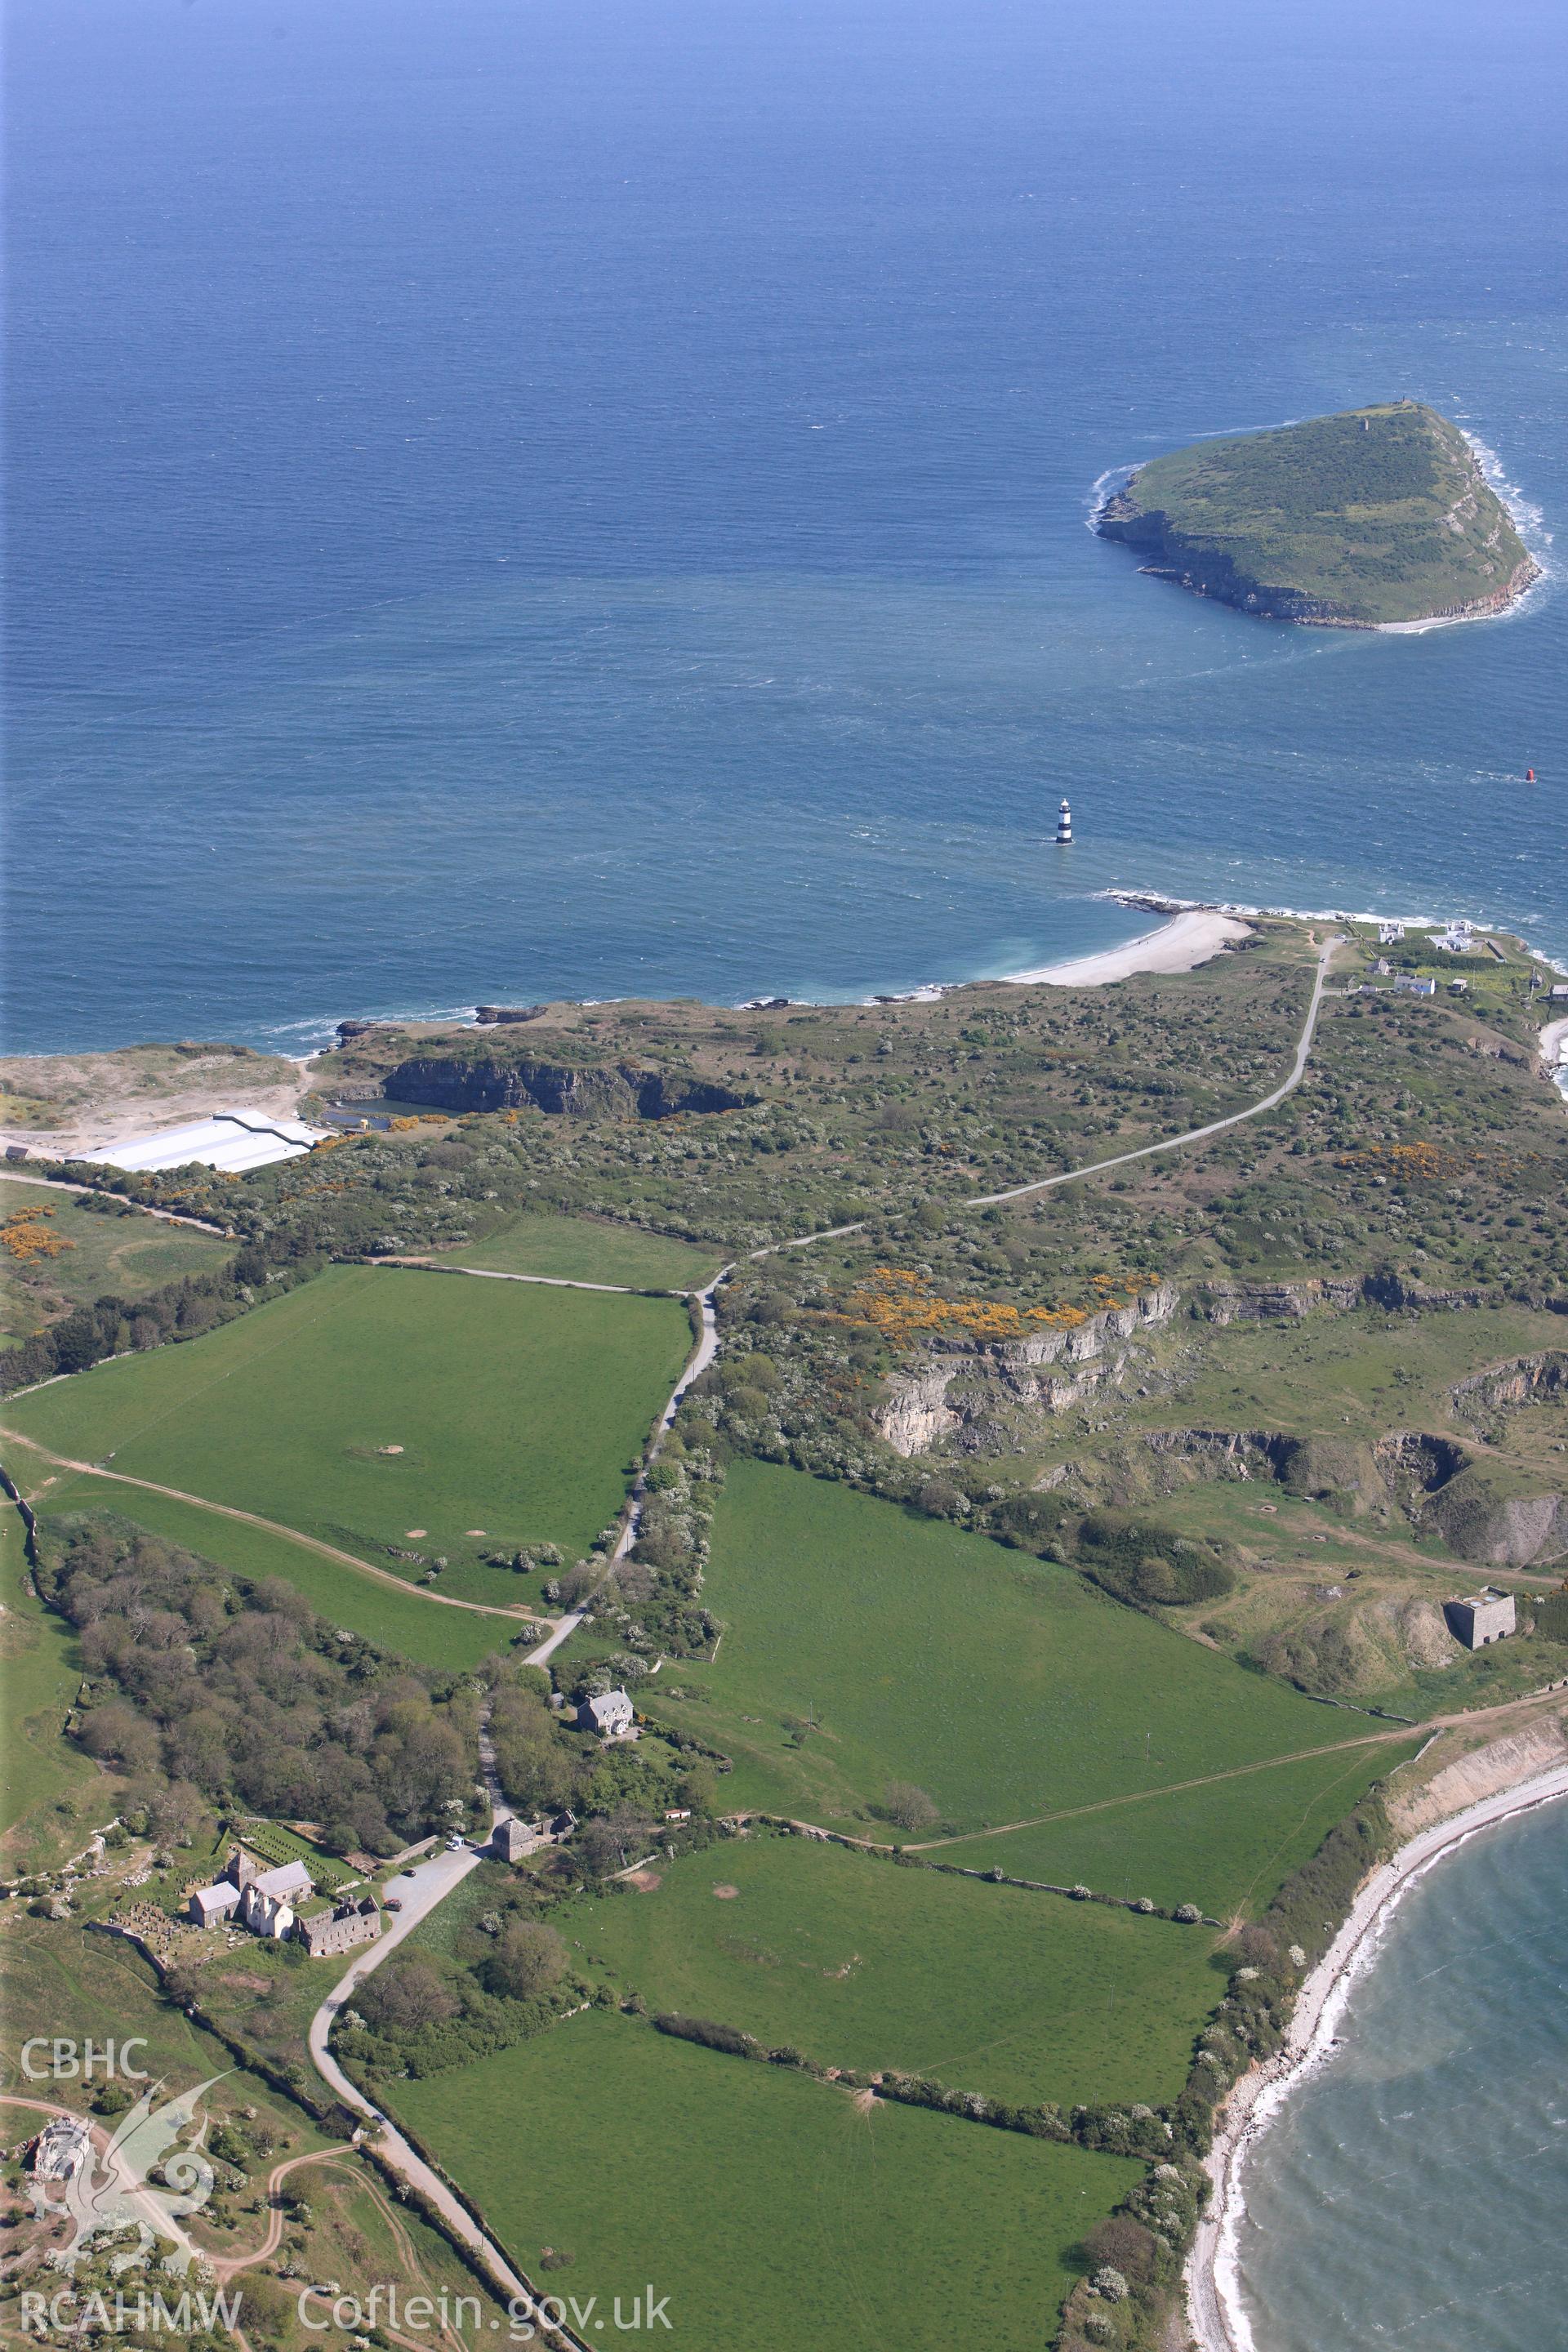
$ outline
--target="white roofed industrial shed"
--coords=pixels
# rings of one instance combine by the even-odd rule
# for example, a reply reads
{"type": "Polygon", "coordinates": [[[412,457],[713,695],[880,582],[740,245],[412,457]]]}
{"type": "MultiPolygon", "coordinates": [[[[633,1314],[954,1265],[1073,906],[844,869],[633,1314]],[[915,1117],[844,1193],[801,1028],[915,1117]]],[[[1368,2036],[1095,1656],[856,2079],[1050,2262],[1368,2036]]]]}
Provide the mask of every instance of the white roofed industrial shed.
{"type": "Polygon", "coordinates": [[[276,1118],[251,1110],[238,1109],[215,1113],[205,1118],[101,1148],[80,1156],[88,1162],[113,1167],[127,1172],[153,1172],[197,1163],[236,1175],[306,1153],[327,1134],[289,1118],[276,1118]]]}

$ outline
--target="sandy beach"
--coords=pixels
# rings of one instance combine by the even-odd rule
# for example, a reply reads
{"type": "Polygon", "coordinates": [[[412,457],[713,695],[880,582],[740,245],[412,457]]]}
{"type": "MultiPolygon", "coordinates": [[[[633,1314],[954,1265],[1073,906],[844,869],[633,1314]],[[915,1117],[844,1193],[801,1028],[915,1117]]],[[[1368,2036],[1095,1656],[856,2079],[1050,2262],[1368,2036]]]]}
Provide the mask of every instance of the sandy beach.
{"type": "Polygon", "coordinates": [[[1022,984],[1047,984],[1076,987],[1109,984],[1140,973],[1173,973],[1190,971],[1250,933],[1250,927],[1239,919],[1209,908],[1182,910],[1123,946],[1095,954],[1005,975],[1006,980],[1022,984]]]}
{"type": "Polygon", "coordinates": [[[1266,2128],[1292,2089],[1330,2051],[1353,1981],[1375,1953],[1378,1931],[1394,1904],[1420,1875],[1477,1832],[1539,1805],[1568,1798],[1568,1765],[1560,1765],[1486,1797],[1447,1819],[1421,1831],[1369,1878],[1329,1952],[1302,1985],[1282,2049],[1235,2085],[1222,2111],[1220,2126],[1205,2168],[1214,2185],[1214,2195],[1198,2226],[1185,2273],[1187,2320],[1201,2352],[1268,2352],[1257,2343],[1241,2304],[1237,2266],[1240,2223],[1245,2212],[1244,2170],[1266,2128]]]}

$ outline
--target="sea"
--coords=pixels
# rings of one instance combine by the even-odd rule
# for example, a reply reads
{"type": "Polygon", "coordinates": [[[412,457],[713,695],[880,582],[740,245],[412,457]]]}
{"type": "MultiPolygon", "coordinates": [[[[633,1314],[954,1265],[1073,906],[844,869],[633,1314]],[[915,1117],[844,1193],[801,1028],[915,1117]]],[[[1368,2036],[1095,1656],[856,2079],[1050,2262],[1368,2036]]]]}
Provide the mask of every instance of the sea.
{"type": "Polygon", "coordinates": [[[1243,2180],[1247,2209],[1237,2244],[1243,2317],[1258,2352],[1562,2352],[1568,2340],[1568,1801],[1559,1801],[1479,1832],[1415,1880],[1385,1920],[1371,1967],[1354,1983],[1325,2062],[1290,2094],[1263,2135],[1243,2180]]]}
{"type": "Polygon", "coordinates": [[[8,16],[6,1045],[37,1053],[195,1035],[308,1052],[344,1016],[442,1013],[563,996],[845,997],[1003,973],[1119,942],[1149,925],[1108,892],[1498,921],[1568,964],[1568,613],[1559,550],[1568,512],[1567,18],[1553,0],[24,0],[8,16]],[[1475,436],[1546,572],[1510,616],[1406,637],[1289,628],[1189,597],[1089,529],[1095,499],[1131,466],[1173,446],[1406,393],[1432,401],[1475,436]],[[1052,843],[1063,794],[1077,838],[1052,843]]]}
{"type": "MultiPolygon", "coordinates": [[[[1493,921],[1568,966],[1568,17],[1555,0],[11,0],[7,55],[5,1045],[33,1054],[194,1035],[305,1054],[346,1016],[443,1014],[558,997],[844,998],[1005,973],[1120,942],[1150,923],[1109,893],[1493,921]],[[1265,624],[1152,580],[1089,528],[1097,499],[1133,465],[1172,446],[1408,393],[1470,432],[1544,569],[1541,584],[1506,618],[1398,636],[1265,624]],[[1052,842],[1064,794],[1077,838],[1052,842]]],[[[1356,1999],[1350,2048],[1294,2102],[1255,2166],[1247,2273],[1262,2352],[1402,2343],[1437,2352],[1563,2347],[1563,1972],[1568,1933],[1561,1811],[1479,1840],[1411,1895],[1356,1999]]]]}

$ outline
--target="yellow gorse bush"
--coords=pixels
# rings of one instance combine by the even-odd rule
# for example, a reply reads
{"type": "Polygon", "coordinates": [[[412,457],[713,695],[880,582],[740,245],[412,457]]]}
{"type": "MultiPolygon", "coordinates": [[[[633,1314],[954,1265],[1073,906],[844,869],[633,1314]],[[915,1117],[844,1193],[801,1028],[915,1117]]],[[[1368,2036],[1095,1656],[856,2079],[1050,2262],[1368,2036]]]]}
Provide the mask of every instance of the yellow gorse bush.
{"type": "MultiPolygon", "coordinates": [[[[1365,1168],[1384,1172],[1397,1182],[1450,1181],[1483,1170],[1498,1179],[1507,1178],[1521,1163],[1517,1159],[1497,1151],[1479,1151],[1466,1155],[1423,1139],[1405,1143],[1382,1143],[1337,1157],[1335,1164],[1344,1169],[1365,1168]]],[[[1530,1152],[1524,1159],[1534,1162],[1540,1156],[1530,1152]]]]}
{"type": "Polygon", "coordinates": [[[36,1206],[15,1212],[0,1223],[0,1243],[15,1261],[26,1264],[57,1257],[77,1247],[74,1242],[52,1230],[46,1221],[53,1218],[56,1213],[52,1207],[36,1206]]]}
{"type": "Polygon", "coordinates": [[[1097,1312],[1132,1305],[1144,1284],[1127,1285],[1106,1274],[1092,1277],[1095,1297],[1089,1305],[1022,1308],[1012,1304],[975,1298],[951,1298],[937,1293],[927,1277],[910,1269],[878,1265],[847,1295],[844,1309],[832,1318],[874,1328],[894,1349],[908,1347],[925,1335],[959,1330],[978,1340],[1018,1340],[1047,1328],[1068,1330],[1081,1327],[1097,1312]]]}

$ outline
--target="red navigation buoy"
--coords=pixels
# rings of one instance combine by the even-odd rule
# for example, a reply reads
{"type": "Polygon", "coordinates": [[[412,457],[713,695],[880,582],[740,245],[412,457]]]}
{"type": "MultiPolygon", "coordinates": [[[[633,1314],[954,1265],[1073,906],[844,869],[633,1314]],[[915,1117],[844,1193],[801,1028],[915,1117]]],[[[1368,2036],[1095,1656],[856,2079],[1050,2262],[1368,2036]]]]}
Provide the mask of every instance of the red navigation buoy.
{"type": "Polygon", "coordinates": [[[1527,782],[1532,783],[1536,781],[1535,770],[1531,767],[1527,769],[1526,777],[1527,782]]]}

